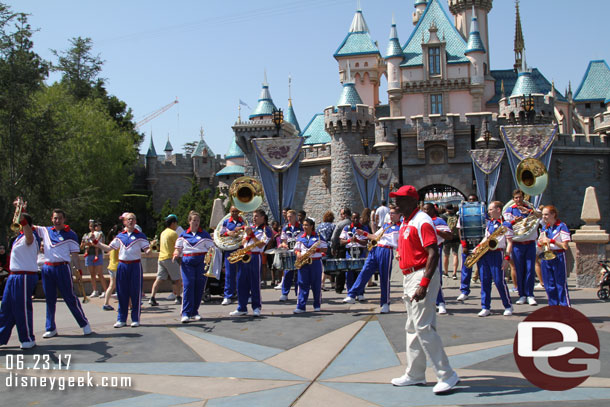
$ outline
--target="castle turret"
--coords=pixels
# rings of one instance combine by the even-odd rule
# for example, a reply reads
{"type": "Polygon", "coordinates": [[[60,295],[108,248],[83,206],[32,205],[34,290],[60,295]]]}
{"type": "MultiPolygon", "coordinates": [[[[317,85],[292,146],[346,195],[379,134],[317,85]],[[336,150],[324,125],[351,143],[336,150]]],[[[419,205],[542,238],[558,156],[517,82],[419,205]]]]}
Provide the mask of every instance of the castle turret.
{"type": "Polygon", "coordinates": [[[151,132],[151,136],[149,148],[146,155],[147,158],[152,158],[157,159],[157,155],[155,147],[153,141],[152,133],[151,132]]]}
{"type": "Polygon", "coordinates": [[[523,53],[525,49],[524,39],[522,29],[520,18],[519,7],[519,1],[517,0],[516,3],[516,15],[515,32],[514,45],[515,59],[514,68],[515,72],[518,72],[522,65],[523,61],[523,53]]]}
{"type": "Polygon", "coordinates": [[[168,137],[164,150],[165,154],[165,158],[166,160],[170,160],[172,155],[173,149],[169,139],[169,135],[168,133],[168,137]]]}
{"type": "Polygon", "coordinates": [[[421,16],[426,8],[428,4],[428,0],[415,0],[414,4],[415,10],[412,15],[413,25],[417,25],[421,16]]]}
{"type": "Polygon", "coordinates": [[[472,20],[473,12],[477,18],[480,31],[480,36],[484,47],[487,51],[485,62],[488,67],[490,59],[489,54],[488,18],[488,14],[491,10],[493,6],[493,0],[448,0],[449,8],[450,12],[454,15],[455,26],[465,40],[468,40],[469,34],[469,25],[472,20]]]}
{"type": "Polygon", "coordinates": [[[265,74],[264,82],[262,85],[262,89],[259,97],[257,106],[256,107],[249,117],[250,120],[261,120],[268,119],[272,118],[272,111],[276,108],[271,97],[267,80],[266,72],[265,74]]]}
{"type": "Polygon", "coordinates": [[[478,20],[474,11],[474,7],[473,7],[471,27],[468,39],[467,49],[466,49],[465,54],[472,64],[471,83],[477,85],[483,85],[485,74],[484,69],[484,65],[486,53],[486,50],[481,38],[479,30],[478,20]]]}
{"type": "Polygon", "coordinates": [[[285,112],[284,113],[284,121],[292,124],[298,132],[299,134],[301,133],[301,129],[298,122],[292,103],[291,94],[291,77],[289,77],[289,93],[288,106],[285,112]]]}
{"type": "Polygon", "coordinates": [[[388,93],[390,108],[390,113],[392,117],[401,116],[401,101],[402,97],[401,84],[401,74],[400,65],[404,59],[404,53],[400,45],[394,16],[392,16],[392,22],[387,50],[385,58],[386,62],[388,83],[388,93]]]}

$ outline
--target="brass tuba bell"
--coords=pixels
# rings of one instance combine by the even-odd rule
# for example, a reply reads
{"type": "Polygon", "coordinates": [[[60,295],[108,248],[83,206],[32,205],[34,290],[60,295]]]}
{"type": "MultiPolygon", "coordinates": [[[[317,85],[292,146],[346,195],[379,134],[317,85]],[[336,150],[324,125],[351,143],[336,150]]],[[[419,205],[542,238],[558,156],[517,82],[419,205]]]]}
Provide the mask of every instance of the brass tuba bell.
{"type": "Polygon", "coordinates": [[[256,179],[252,177],[244,176],[236,179],[231,185],[229,189],[229,195],[235,207],[242,212],[252,212],[258,208],[262,203],[264,194],[262,184],[256,179]]]}
{"type": "Polygon", "coordinates": [[[526,194],[533,196],[539,195],[544,192],[548,184],[548,173],[544,165],[541,161],[534,158],[528,158],[521,161],[516,168],[516,179],[518,188],[526,194]]]}

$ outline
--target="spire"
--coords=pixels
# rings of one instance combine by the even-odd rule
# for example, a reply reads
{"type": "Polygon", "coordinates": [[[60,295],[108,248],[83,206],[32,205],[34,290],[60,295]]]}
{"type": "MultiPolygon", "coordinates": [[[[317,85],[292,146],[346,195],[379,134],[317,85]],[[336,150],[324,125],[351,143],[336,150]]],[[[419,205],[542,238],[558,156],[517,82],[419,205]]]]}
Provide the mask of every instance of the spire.
{"type": "Polygon", "coordinates": [[[357,32],[369,32],[369,30],[365,20],[363,16],[359,0],[357,10],[352,21],[349,31],[350,33],[357,32]]]}
{"type": "Polygon", "coordinates": [[[274,109],[276,108],[271,97],[267,80],[267,74],[265,69],[264,76],[264,81],[262,85],[262,89],[259,97],[257,106],[251,114],[250,113],[249,119],[251,120],[258,117],[265,116],[271,116],[274,109]]]}
{"type": "Polygon", "coordinates": [[[166,144],[164,151],[167,152],[171,153],[173,150],[173,148],[170,142],[169,136],[169,132],[166,144]]]}
{"type": "Polygon", "coordinates": [[[284,116],[284,120],[287,122],[292,124],[300,134],[301,130],[293,108],[291,96],[291,77],[290,74],[288,78],[289,88],[289,93],[288,106],[285,112],[284,116]]]}
{"type": "Polygon", "coordinates": [[[386,59],[394,57],[403,57],[404,53],[400,44],[398,36],[397,30],[394,13],[392,16],[392,23],[389,37],[389,41],[386,53],[386,59]]]}
{"type": "Polygon", "coordinates": [[[192,154],[193,157],[197,157],[199,156],[201,157],[214,156],[213,152],[207,144],[204,139],[204,130],[202,126],[200,129],[200,140],[197,145],[193,153],[192,154]]]}
{"type": "Polygon", "coordinates": [[[154,146],[152,132],[151,130],[151,136],[150,143],[148,151],[146,155],[146,157],[156,158],[157,156],[156,150],[154,146]]]}
{"type": "Polygon", "coordinates": [[[478,19],[477,19],[474,5],[473,3],[472,12],[471,26],[468,40],[468,44],[465,53],[466,54],[474,52],[481,52],[485,53],[486,51],[480,35],[478,23],[478,19]]]}
{"type": "Polygon", "coordinates": [[[519,71],[522,65],[522,59],[524,54],[525,48],[524,40],[520,18],[519,5],[519,0],[516,0],[515,3],[516,10],[515,37],[514,42],[515,62],[514,67],[515,71],[519,71]]]}

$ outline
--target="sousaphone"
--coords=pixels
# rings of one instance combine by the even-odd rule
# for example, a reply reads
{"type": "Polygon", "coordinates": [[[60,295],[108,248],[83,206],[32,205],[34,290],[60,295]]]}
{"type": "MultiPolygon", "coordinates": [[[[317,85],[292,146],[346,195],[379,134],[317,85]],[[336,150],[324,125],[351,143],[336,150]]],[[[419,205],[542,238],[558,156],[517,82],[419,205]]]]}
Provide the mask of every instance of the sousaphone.
{"type": "MultiPolygon", "coordinates": [[[[534,158],[528,158],[521,161],[518,165],[515,172],[518,188],[527,195],[533,196],[542,194],[548,185],[548,173],[544,165],[541,161],[534,158]]],[[[529,206],[532,211],[527,217],[517,222],[513,225],[514,241],[525,241],[530,239],[531,235],[538,225],[541,214],[532,204],[526,201],[524,206],[529,206]]],[[[504,210],[515,202],[512,200],[507,203],[504,210]]]]}

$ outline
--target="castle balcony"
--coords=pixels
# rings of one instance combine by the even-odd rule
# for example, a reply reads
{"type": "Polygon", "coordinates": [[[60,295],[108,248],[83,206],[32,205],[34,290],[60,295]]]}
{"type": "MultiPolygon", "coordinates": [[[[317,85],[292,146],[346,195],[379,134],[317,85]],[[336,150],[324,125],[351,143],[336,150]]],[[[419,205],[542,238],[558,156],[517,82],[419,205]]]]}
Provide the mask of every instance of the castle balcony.
{"type": "Polygon", "coordinates": [[[594,118],[594,132],[600,135],[606,135],[610,134],[610,111],[606,111],[598,114],[594,118]]]}

